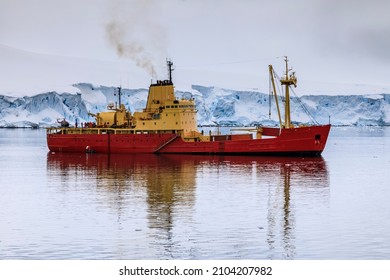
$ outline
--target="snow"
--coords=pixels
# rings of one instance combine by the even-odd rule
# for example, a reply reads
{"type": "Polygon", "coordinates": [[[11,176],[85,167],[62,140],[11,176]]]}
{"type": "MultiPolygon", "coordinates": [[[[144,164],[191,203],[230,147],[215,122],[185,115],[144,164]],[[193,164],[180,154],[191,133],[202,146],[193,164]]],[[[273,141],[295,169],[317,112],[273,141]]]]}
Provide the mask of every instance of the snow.
{"type": "MultiPolygon", "coordinates": [[[[15,97],[0,94],[0,127],[44,127],[57,125],[57,119],[66,118],[73,125],[76,120],[80,123],[95,120],[87,114],[105,111],[109,101],[117,100],[115,93],[118,88],[111,86],[105,86],[87,83],[79,83],[72,86],[71,93],[51,91],[31,96],[15,97]]],[[[176,90],[177,98],[195,98],[198,111],[197,117],[199,125],[213,125],[218,124],[223,125],[250,126],[262,124],[273,125],[278,125],[278,117],[275,104],[272,98],[271,116],[269,113],[269,94],[253,90],[245,91],[194,85],[187,91],[176,90]]],[[[300,99],[310,113],[319,124],[327,124],[330,120],[333,125],[390,125],[390,94],[377,94],[369,95],[304,95],[300,99]]],[[[132,89],[122,88],[122,103],[132,112],[141,110],[145,107],[148,90],[147,88],[132,89]]],[[[312,122],[295,97],[292,97],[291,104],[292,122],[308,124],[312,122]]],[[[283,102],[279,101],[279,106],[283,108],[283,102]]]]}

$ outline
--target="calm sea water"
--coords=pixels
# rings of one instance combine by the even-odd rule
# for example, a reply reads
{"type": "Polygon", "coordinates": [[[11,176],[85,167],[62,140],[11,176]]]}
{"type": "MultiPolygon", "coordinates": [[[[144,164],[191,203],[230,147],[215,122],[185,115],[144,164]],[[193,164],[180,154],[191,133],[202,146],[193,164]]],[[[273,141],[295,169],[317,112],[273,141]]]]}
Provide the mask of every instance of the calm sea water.
{"type": "Polygon", "coordinates": [[[390,259],[390,128],[332,128],[327,147],[321,158],[291,158],[224,156],[203,156],[143,155],[132,156],[85,154],[53,154],[48,152],[44,130],[17,129],[0,129],[0,259],[390,259]]]}

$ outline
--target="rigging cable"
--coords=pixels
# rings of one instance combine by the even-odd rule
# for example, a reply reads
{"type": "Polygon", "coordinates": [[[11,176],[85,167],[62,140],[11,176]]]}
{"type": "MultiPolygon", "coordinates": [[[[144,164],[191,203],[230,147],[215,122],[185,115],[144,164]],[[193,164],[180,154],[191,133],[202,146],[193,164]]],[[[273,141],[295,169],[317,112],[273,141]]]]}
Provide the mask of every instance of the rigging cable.
{"type": "MultiPolygon", "coordinates": [[[[285,97],[284,99],[285,94],[284,92],[284,88],[280,89],[280,78],[277,73],[273,71],[273,73],[275,77],[278,82],[276,84],[277,88],[277,92],[278,92],[282,93],[279,98],[280,98],[281,102],[285,102],[285,97]]],[[[277,93],[276,96],[278,96],[277,93]]]]}
{"type": "Polygon", "coordinates": [[[319,125],[319,123],[315,120],[314,116],[313,116],[305,105],[302,101],[297,95],[293,89],[292,87],[291,90],[293,93],[295,97],[293,100],[300,105],[303,109],[303,110],[309,117],[314,124],[319,125]]]}

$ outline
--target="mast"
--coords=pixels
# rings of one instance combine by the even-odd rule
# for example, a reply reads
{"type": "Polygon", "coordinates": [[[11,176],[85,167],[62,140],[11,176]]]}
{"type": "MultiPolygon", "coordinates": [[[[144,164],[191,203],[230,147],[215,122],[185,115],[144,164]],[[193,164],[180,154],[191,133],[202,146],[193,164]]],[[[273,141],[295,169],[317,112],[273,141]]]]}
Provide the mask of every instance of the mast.
{"type": "Polygon", "coordinates": [[[273,92],[277,109],[279,121],[280,127],[282,127],[283,126],[280,111],[279,104],[277,94],[274,78],[274,71],[272,65],[269,65],[269,71],[272,84],[273,90],[273,92]]]}
{"type": "Polygon", "coordinates": [[[167,60],[167,64],[169,77],[169,82],[172,83],[172,71],[174,70],[172,66],[173,66],[173,62],[169,60],[167,60]]]}
{"type": "Polygon", "coordinates": [[[119,87],[117,87],[117,93],[116,91],[115,96],[117,94],[118,95],[119,107],[120,109],[121,107],[121,103],[122,105],[121,100],[121,94],[122,96],[121,90],[121,86],[119,87]]]}
{"type": "Polygon", "coordinates": [[[280,80],[281,84],[285,86],[285,128],[292,128],[291,122],[290,109],[290,96],[289,89],[290,85],[294,85],[296,87],[297,80],[294,71],[289,77],[289,70],[291,70],[292,69],[288,69],[288,61],[287,56],[285,56],[285,60],[286,68],[285,76],[280,80]]]}

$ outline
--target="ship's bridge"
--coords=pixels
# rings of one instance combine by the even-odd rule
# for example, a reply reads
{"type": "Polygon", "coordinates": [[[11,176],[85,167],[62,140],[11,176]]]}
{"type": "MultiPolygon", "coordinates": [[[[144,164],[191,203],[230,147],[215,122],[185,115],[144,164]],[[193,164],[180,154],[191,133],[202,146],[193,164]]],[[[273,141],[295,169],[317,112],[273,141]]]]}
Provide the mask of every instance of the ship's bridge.
{"type": "Polygon", "coordinates": [[[172,102],[176,100],[173,83],[171,81],[167,80],[162,81],[158,80],[157,83],[153,84],[150,85],[145,111],[149,111],[153,109],[154,108],[158,108],[165,105],[166,102],[172,102]]]}
{"type": "Polygon", "coordinates": [[[182,131],[183,135],[192,134],[197,131],[197,123],[195,101],[193,98],[189,99],[178,99],[175,95],[173,83],[169,80],[165,80],[161,81],[158,81],[150,86],[146,106],[142,112],[134,112],[134,119],[136,123],[136,129],[160,132],[165,131],[165,132],[172,131],[182,131]]]}

